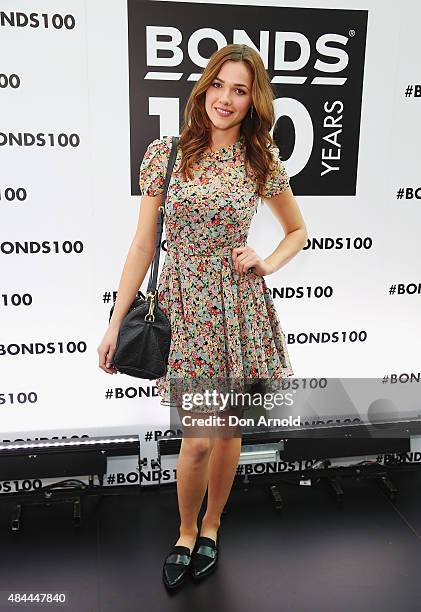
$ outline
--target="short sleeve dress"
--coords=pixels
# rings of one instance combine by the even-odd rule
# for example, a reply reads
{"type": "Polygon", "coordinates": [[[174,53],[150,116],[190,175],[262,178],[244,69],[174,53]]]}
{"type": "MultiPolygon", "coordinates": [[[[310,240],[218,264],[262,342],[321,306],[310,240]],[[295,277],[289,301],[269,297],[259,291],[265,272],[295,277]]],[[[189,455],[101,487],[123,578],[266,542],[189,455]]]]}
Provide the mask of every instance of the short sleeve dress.
{"type": "MultiPolygon", "coordinates": [[[[157,286],[159,304],[171,323],[171,343],[166,375],[155,381],[162,405],[175,406],[178,396],[172,392],[175,383],[182,381],[184,391],[198,391],[201,382],[207,389],[210,381],[226,380],[230,389],[248,389],[246,382],[275,380],[293,375],[285,338],[273,301],[264,278],[251,269],[242,274],[237,273],[232,264],[232,248],[247,245],[248,232],[259,202],[252,176],[247,176],[244,160],[245,145],[243,134],[237,142],[213,152],[205,152],[194,167],[194,178],[186,182],[177,172],[182,150],[178,150],[165,204],[164,223],[167,250],[157,286]]],[[[164,180],[172,142],[172,136],[165,136],[150,142],[140,166],[139,179],[141,195],[154,196],[163,193],[164,180]]],[[[270,197],[289,188],[289,178],[280,157],[278,147],[273,147],[272,151],[277,167],[270,175],[265,186],[264,197],[270,197]]],[[[214,408],[204,405],[196,410],[200,412],[213,412],[214,408]]]]}

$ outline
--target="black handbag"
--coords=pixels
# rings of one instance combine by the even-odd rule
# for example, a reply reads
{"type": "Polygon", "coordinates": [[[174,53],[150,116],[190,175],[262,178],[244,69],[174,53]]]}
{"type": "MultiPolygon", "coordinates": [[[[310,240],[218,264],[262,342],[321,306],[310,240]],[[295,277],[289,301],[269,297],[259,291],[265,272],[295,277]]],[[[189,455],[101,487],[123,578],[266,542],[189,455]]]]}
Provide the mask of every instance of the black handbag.
{"type": "MultiPolygon", "coordinates": [[[[166,198],[168,186],[176,158],[179,137],[172,136],[172,146],[165,179],[162,204],[159,208],[159,213],[157,223],[157,235],[155,255],[153,260],[145,299],[138,297],[134,300],[120,326],[115,349],[112,359],[112,363],[119,372],[135,377],[153,380],[165,375],[167,371],[168,361],[171,339],[171,330],[170,321],[158,303],[156,289],[160,255],[162,233],[166,198]]],[[[109,320],[110,321],[114,307],[115,301],[110,311],[109,320]]]]}

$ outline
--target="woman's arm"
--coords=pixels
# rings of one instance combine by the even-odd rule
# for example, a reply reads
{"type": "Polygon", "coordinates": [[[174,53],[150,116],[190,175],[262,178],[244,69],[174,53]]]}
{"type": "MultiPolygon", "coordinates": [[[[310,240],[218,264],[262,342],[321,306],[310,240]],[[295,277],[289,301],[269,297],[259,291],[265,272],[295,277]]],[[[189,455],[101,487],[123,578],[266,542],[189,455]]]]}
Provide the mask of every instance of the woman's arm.
{"type": "Polygon", "coordinates": [[[119,328],[120,325],[135,297],[144,279],[150,265],[155,254],[155,250],[157,227],[159,208],[162,202],[163,194],[155,196],[141,196],[139,215],[137,228],[126,258],[118,288],[117,296],[109,326],[119,328]]]}
{"type": "Polygon", "coordinates": [[[295,256],[305,245],[308,238],[306,226],[298,205],[290,187],[271,198],[265,198],[265,201],[284,229],[285,236],[274,251],[267,257],[263,260],[268,264],[269,269],[268,274],[276,272],[295,256]]]}

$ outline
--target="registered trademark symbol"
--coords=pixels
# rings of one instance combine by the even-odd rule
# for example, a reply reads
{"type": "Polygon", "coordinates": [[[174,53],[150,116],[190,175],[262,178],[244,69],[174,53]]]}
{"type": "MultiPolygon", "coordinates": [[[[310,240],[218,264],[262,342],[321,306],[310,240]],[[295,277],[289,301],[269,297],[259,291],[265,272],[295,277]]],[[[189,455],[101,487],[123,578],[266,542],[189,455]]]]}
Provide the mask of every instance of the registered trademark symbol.
{"type": "Polygon", "coordinates": [[[350,37],[354,37],[356,34],[355,29],[354,31],[353,29],[349,31],[349,35],[350,37]]]}

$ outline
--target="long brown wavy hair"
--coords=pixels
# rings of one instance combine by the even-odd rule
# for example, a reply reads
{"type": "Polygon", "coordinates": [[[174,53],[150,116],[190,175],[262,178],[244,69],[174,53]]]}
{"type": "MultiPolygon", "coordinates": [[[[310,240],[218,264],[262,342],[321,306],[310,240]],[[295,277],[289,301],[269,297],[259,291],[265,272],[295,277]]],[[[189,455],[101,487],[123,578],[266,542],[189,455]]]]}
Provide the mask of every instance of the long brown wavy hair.
{"type": "Polygon", "coordinates": [[[276,146],[270,133],[275,121],[273,102],[275,95],[261,57],[255,50],[244,44],[228,44],[217,51],[211,56],[201,76],[192,89],[184,111],[184,118],[179,140],[179,146],[182,151],[178,172],[182,173],[185,181],[193,179],[192,166],[211,145],[211,123],[205,108],[205,100],[206,92],[219,72],[224,62],[228,60],[246,62],[251,69],[253,75],[252,88],[252,96],[253,116],[248,112],[241,123],[240,130],[240,136],[244,134],[246,170],[248,175],[252,174],[255,183],[258,196],[262,195],[265,184],[274,163],[270,147],[276,146]]]}

